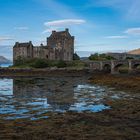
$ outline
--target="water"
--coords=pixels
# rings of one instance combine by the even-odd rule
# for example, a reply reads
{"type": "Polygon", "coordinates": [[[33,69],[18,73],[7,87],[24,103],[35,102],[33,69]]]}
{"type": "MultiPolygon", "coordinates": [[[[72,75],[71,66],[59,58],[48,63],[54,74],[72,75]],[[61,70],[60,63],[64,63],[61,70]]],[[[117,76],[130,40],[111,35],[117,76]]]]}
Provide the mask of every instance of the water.
{"type": "Polygon", "coordinates": [[[0,67],[8,67],[14,65],[11,63],[7,64],[0,64],[0,67]]]}
{"type": "Polygon", "coordinates": [[[115,100],[129,95],[125,94],[127,93],[114,91],[113,89],[109,89],[105,87],[102,87],[95,85],[88,84],[84,79],[78,78],[68,77],[58,78],[53,77],[49,78],[34,78],[12,79],[0,79],[0,118],[5,119],[9,119],[28,118],[32,120],[34,120],[42,118],[48,118],[48,116],[44,116],[45,113],[50,112],[57,113],[57,112],[61,113],[69,111],[80,112],[86,111],[91,112],[99,112],[107,109],[111,109],[111,107],[109,106],[104,105],[105,100],[108,98],[112,99],[110,100],[115,100]]]}

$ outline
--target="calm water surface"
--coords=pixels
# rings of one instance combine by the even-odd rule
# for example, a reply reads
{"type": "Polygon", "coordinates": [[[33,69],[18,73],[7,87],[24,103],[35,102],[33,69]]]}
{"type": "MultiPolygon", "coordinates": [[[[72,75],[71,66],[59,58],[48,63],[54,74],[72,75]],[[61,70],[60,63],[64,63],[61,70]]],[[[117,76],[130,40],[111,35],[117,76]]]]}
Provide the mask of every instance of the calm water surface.
{"type": "Polygon", "coordinates": [[[98,112],[107,109],[111,109],[111,107],[109,106],[104,105],[104,103],[107,99],[116,100],[123,97],[124,98],[128,96],[127,93],[114,91],[113,89],[109,89],[105,87],[102,87],[95,85],[88,84],[85,80],[81,78],[68,77],[58,78],[53,77],[49,78],[25,78],[19,79],[21,78],[15,79],[0,79],[0,119],[5,119],[30,118],[32,120],[42,118],[46,118],[48,117],[42,115],[45,113],[50,112],[58,113],[56,112],[62,113],[68,111],[84,112],[82,111],[98,112]]]}

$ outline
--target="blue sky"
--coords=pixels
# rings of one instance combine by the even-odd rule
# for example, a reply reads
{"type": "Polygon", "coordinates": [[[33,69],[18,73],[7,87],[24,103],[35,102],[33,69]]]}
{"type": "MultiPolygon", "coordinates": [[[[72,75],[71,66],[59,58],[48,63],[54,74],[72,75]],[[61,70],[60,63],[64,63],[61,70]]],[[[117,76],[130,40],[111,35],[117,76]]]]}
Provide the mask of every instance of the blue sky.
{"type": "Polygon", "coordinates": [[[75,36],[75,51],[79,52],[80,55],[85,55],[85,52],[98,52],[125,51],[140,48],[140,0],[0,0],[0,55],[3,55],[9,58],[12,58],[12,47],[16,41],[22,42],[26,42],[32,39],[33,45],[38,45],[41,43],[45,43],[46,38],[50,35],[50,30],[63,30],[66,28],[70,29],[71,34],[75,36]]]}

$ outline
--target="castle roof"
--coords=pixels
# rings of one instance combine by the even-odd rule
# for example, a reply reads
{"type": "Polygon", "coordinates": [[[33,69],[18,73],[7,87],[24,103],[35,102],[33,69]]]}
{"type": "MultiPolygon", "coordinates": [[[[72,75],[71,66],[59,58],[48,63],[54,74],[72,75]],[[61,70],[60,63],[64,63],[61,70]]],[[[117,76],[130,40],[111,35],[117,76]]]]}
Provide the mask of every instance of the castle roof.
{"type": "Polygon", "coordinates": [[[68,29],[64,30],[66,31],[52,31],[52,33],[50,37],[71,37],[71,36],[68,29]]]}
{"type": "Polygon", "coordinates": [[[14,47],[28,47],[33,46],[31,41],[29,42],[22,43],[16,42],[16,43],[14,47]]]}

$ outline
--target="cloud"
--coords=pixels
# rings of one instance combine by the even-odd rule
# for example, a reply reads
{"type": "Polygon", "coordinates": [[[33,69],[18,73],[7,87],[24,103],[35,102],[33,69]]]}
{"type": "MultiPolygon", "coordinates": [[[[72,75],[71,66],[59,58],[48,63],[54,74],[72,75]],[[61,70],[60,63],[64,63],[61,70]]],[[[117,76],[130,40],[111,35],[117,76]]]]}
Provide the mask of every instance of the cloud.
{"type": "Polygon", "coordinates": [[[65,19],[63,20],[59,20],[48,22],[45,23],[45,26],[58,26],[56,27],[68,25],[81,24],[85,23],[86,21],[82,19],[65,19]]]}
{"type": "MultiPolygon", "coordinates": [[[[42,5],[47,9],[47,13],[48,13],[52,14],[50,15],[51,17],[50,17],[51,19],[49,20],[53,20],[52,17],[59,19],[83,19],[83,15],[75,10],[75,8],[74,8],[76,5],[74,7],[67,3],[63,1],[55,0],[33,0],[42,5]]],[[[72,27],[61,27],[63,26],[59,27],[54,26],[48,27],[44,30],[46,31],[41,32],[44,34],[45,33],[52,32],[50,31],[55,30],[57,31],[61,29],[62,30],[64,28],[70,28],[70,29],[75,31],[76,32],[83,32],[83,34],[88,31],[86,30],[93,27],[93,23],[87,22],[89,23],[85,24],[84,25],[77,28],[76,26],[71,28],[72,27]]]]}
{"type": "Polygon", "coordinates": [[[47,22],[44,23],[44,25],[48,28],[42,33],[51,32],[53,30],[58,30],[60,28],[74,25],[78,25],[86,23],[86,21],[82,19],[66,19],[62,20],[58,20],[47,22]]]}
{"type": "Polygon", "coordinates": [[[126,36],[108,36],[104,38],[113,39],[124,39],[129,37],[126,36]]]}
{"type": "Polygon", "coordinates": [[[136,40],[135,40],[131,42],[130,43],[134,46],[138,45],[139,49],[140,47],[139,48],[140,44],[140,39],[136,40]]]}
{"type": "Polygon", "coordinates": [[[114,9],[121,13],[124,17],[130,20],[135,20],[133,19],[137,20],[140,19],[140,7],[139,9],[140,5],[140,0],[95,0],[93,3],[93,0],[89,0],[88,4],[90,8],[91,7],[105,7],[114,9]]]}
{"type": "Polygon", "coordinates": [[[22,26],[20,27],[16,27],[13,29],[18,30],[29,30],[29,28],[27,27],[22,26]]]}
{"type": "Polygon", "coordinates": [[[13,37],[5,36],[0,36],[0,42],[5,41],[15,40],[14,39],[13,37]]]}
{"type": "Polygon", "coordinates": [[[132,35],[140,35],[140,27],[138,28],[130,28],[125,31],[125,33],[132,35]]]}

